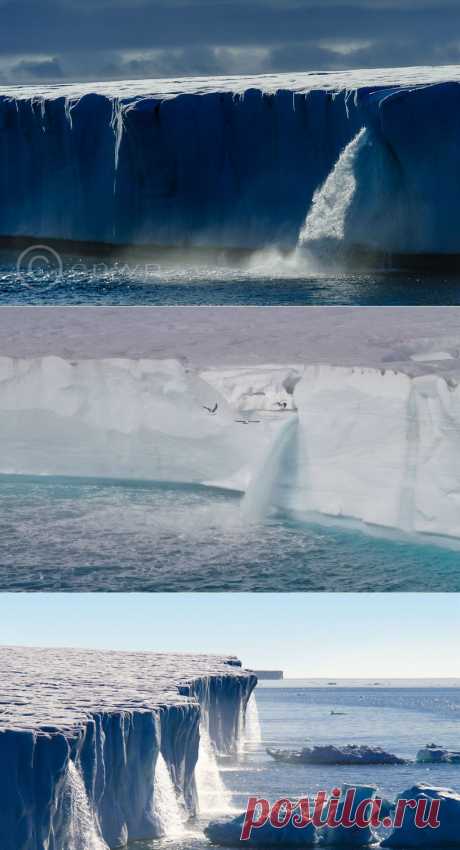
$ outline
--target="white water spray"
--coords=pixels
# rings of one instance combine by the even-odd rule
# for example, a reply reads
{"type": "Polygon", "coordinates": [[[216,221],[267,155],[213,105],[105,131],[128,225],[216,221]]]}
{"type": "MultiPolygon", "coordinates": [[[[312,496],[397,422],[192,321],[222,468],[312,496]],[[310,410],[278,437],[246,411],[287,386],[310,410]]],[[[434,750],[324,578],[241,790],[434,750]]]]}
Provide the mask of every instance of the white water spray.
{"type": "Polygon", "coordinates": [[[262,738],[260,722],[256,698],[254,693],[252,693],[249,700],[246,708],[245,725],[245,731],[244,735],[245,745],[252,747],[258,747],[262,742],[262,738]]]}
{"type": "Polygon", "coordinates": [[[164,837],[171,838],[177,838],[183,836],[185,832],[184,817],[176,795],[173,783],[166,762],[160,752],[155,767],[154,790],[154,814],[157,820],[159,830],[164,837]]]}
{"type": "Polygon", "coordinates": [[[288,455],[297,431],[298,420],[297,415],[292,415],[279,431],[255,472],[243,498],[241,508],[243,517],[251,522],[260,522],[266,517],[273,502],[276,489],[279,482],[280,473],[288,459],[288,455]]]}
{"type": "Polygon", "coordinates": [[[200,725],[199,759],[195,768],[195,775],[198,798],[198,803],[200,814],[226,814],[232,812],[231,795],[222,780],[208,730],[205,718],[200,725]]]}
{"type": "Polygon", "coordinates": [[[82,775],[73,761],[69,759],[67,770],[65,794],[68,795],[67,802],[69,809],[69,826],[66,846],[66,850],[108,850],[108,846],[101,837],[99,827],[94,813],[91,808],[87,795],[82,775]]]}
{"type": "Polygon", "coordinates": [[[367,140],[367,131],[364,127],[347,146],[342,152],[335,166],[323,184],[314,194],[311,207],[299,236],[298,247],[309,247],[309,243],[319,243],[324,240],[340,243],[344,241],[346,215],[356,189],[356,182],[354,167],[356,157],[367,140]]]}

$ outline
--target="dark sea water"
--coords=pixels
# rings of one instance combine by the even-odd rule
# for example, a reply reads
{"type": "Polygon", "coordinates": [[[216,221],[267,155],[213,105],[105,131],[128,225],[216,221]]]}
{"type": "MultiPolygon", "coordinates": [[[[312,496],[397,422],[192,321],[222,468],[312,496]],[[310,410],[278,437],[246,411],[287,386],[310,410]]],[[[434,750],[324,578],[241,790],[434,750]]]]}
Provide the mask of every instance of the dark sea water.
{"type": "MultiPolygon", "coordinates": [[[[313,795],[320,789],[329,790],[344,783],[375,785],[383,797],[392,801],[398,793],[420,782],[460,790],[460,765],[423,765],[332,767],[289,765],[273,761],[265,751],[266,747],[298,748],[309,745],[354,743],[381,746],[390,752],[410,760],[414,759],[418,749],[433,741],[446,747],[459,747],[460,689],[387,687],[321,688],[304,687],[302,681],[292,680],[275,687],[257,687],[256,695],[262,738],[258,741],[253,729],[236,761],[221,760],[220,766],[225,785],[231,793],[230,804],[237,812],[243,810],[250,795],[262,796],[272,801],[286,796],[296,799],[307,794],[313,795]],[[331,715],[331,711],[344,712],[341,716],[331,715]]],[[[204,850],[210,846],[200,830],[219,812],[200,816],[196,823],[188,825],[186,834],[182,840],[156,841],[132,845],[132,850],[169,847],[175,850],[204,850]]]]}
{"type": "Polygon", "coordinates": [[[460,549],[435,544],[431,539],[383,538],[350,528],[303,523],[277,512],[262,523],[249,523],[241,512],[241,496],[234,492],[200,486],[123,480],[1,475],[0,480],[0,591],[171,591],[363,591],[460,591],[460,549]]]}
{"type": "Polygon", "coordinates": [[[421,272],[400,272],[395,270],[351,272],[338,269],[321,271],[306,264],[294,267],[267,253],[259,259],[230,264],[211,260],[198,262],[188,257],[179,259],[131,258],[86,257],[52,254],[34,265],[31,272],[23,272],[18,264],[19,252],[0,250],[0,304],[117,305],[261,305],[269,306],[320,305],[363,305],[368,306],[391,305],[460,305],[460,274],[428,274],[421,272]]]}

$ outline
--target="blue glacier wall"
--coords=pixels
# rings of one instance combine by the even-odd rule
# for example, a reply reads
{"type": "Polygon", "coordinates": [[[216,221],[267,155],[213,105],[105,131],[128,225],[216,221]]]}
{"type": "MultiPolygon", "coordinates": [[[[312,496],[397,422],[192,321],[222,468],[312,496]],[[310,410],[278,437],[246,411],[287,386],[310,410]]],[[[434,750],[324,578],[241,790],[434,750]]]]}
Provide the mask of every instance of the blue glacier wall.
{"type": "Polygon", "coordinates": [[[363,114],[363,123],[367,130],[367,144],[361,148],[355,163],[356,191],[348,212],[345,232],[347,241],[394,252],[447,254],[460,252],[460,235],[458,224],[460,212],[460,86],[457,82],[446,82],[435,85],[378,91],[358,98],[358,105],[363,114]]]}
{"type": "Polygon", "coordinates": [[[66,98],[47,99],[0,97],[0,236],[19,235],[112,243],[149,243],[165,245],[206,245],[250,247],[274,243],[294,245],[315,189],[323,182],[341,151],[362,123],[355,105],[345,92],[312,91],[305,94],[282,90],[274,94],[251,89],[243,95],[230,93],[184,94],[164,101],[148,97],[119,104],[100,94],[86,94],[70,106],[66,98]]]}
{"type": "MultiPolygon", "coordinates": [[[[127,842],[162,836],[162,821],[158,808],[160,795],[156,766],[159,758],[163,758],[172,792],[191,817],[196,813],[197,795],[194,770],[198,759],[201,723],[206,722],[212,744],[217,752],[224,741],[228,747],[235,746],[240,729],[233,718],[243,712],[256,682],[255,675],[237,669],[230,659],[209,659],[209,672],[205,675],[206,657],[184,657],[185,678],[174,674],[181,657],[175,656],[159,677],[155,667],[153,685],[148,682],[150,655],[99,654],[114,666],[116,683],[108,671],[106,687],[93,680],[90,661],[85,669],[87,652],[57,650],[59,664],[65,665],[68,656],[69,679],[54,688],[52,671],[21,669],[21,651],[1,649],[0,666],[4,673],[7,652],[6,668],[18,684],[4,683],[2,698],[5,714],[0,727],[0,847],[4,850],[103,850],[125,846],[127,842]],[[90,703],[113,702],[114,697],[127,708],[90,709],[90,703]],[[192,670],[194,663],[202,668],[195,681],[192,670]],[[54,722],[38,721],[48,711],[54,722]],[[156,705],[152,708],[152,694],[157,693],[156,705]],[[26,702],[18,694],[31,693],[26,702]],[[138,661],[148,669],[135,668],[138,661]],[[77,666],[72,666],[72,658],[77,657],[77,666]]],[[[37,663],[37,650],[24,650],[26,661],[37,663]]],[[[168,665],[168,656],[157,656],[160,665],[168,665]]]]}
{"type": "Polygon", "coordinates": [[[341,153],[363,127],[366,131],[366,143],[359,148],[353,168],[356,188],[345,216],[344,238],[347,245],[394,253],[460,253],[458,229],[460,172],[459,139],[460,71],[454,68],[452,82],[438,69],[390,69],[386,72],[356,72],[352,75],[302,75],[267,85],[265,78],[229,81],[210,80],[202,89],[191,81],[178,81],[173,92],[167,80],[151,95],[146,81],[80,88],[0,92],[0,237],[28,237],[114,244],[254,248],[266,245],[294,248],[315,194],[332,171],[341,153]]]}

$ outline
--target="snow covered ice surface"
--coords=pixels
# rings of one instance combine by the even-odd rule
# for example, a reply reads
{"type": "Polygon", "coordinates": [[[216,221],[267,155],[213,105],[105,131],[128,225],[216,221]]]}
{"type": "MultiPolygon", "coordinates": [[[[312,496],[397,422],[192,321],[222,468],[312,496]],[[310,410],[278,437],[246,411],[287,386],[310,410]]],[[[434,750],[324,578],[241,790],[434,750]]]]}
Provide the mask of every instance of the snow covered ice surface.
{"type": "Polygon", "coordinates": [[[155,80],[33,87],[0,87],[1,164],[0,181],[4,188],[0,222],[0,235],[107,243],[244,248],[282,247],[293,252],[301,233],[311,241],[339,242],[379,253],[447,255],[460,253],[457,186],[460,163],[458,142],[459,66],[436,68],[379,69],[326,74],[287,74],[244,77],[155,80]],[[314,197],[322,222],[306,226],[314,197]]]}
{"type": "Polygon", "coordinates": [[[177,838],[179,811],[184,821],[196,811],[200,794],[200,777],[194,774],[200,748],[200,725],[209,742],[207,757],[212,760],[215,752],[229,753],[237,750],[241,719],[257,678],[243,669],[235,658],[191,655],[0,647],[2,710],[0,716],[0,760],[11,765],[8,773],[2,773],[2,807],[0,811],[0,841],[3,850],[104,850],[125,845],[128,841],[166,836],[171,827],[177,838]]]}

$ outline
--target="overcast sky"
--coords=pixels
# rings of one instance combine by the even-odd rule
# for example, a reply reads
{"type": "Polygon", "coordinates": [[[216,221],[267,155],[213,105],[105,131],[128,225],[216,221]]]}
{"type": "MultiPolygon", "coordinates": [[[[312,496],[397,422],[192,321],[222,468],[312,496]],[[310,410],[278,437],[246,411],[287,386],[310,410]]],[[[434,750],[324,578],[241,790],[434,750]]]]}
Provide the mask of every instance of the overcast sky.
{"type": "Polygon", "coordinates": [[[0,645],[66,646],[128,650],[145,650],[235,654],[249,667],[260,669],[283,669],[287,677],[362,677],[366,678],[417,677],[460,677],[460,664],[457,651],[460,635],[459,603],[458,594],[351,594],[234,593],[230,594],[154,594],[36,594],[0,594],[0,645]]]}
{"type": "Polygon", "coordinates": [[[154,77],[164,76],[248,73],[397,66],[420,64],[448,64],[460,62],[460,0],[0,0],[0,82],[18,83],[154,77]]]}

